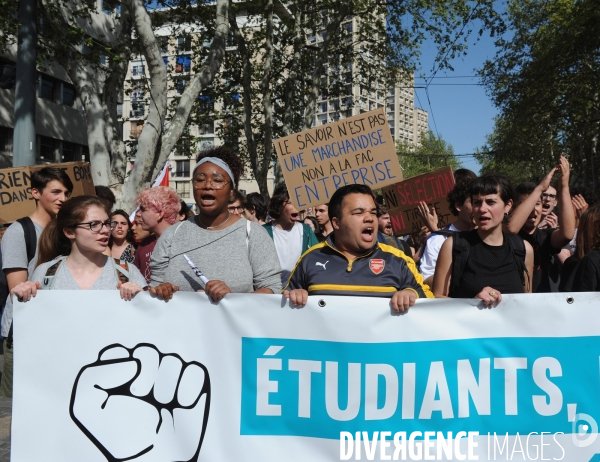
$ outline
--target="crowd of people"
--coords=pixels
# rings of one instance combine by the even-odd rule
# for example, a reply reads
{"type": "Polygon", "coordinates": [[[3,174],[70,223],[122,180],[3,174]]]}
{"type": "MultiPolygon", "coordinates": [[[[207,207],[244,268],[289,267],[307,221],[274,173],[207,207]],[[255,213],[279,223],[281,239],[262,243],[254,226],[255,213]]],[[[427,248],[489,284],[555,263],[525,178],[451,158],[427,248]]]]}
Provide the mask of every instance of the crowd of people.
{"type": "Polygon", "coordinates": [[[328,202],[307,210],[296,210],[285,185],[278,186],[269,201],[256,192],[246,195],[237,190],[244,165],[237,155],[224,146],[199,153],[192,175],[193,194],[198,213],[194,215],[172,188],[161,186],[146,189],[138,195],[133,223],[128,212],[115,208],[116,199],[108,187],[96,187],[97,196],[70,197],[74,185],[62,170],[48,167],[31,174],[31,190],[37,206],[33,214],[9,226],[1,242],[2,267],[9,293],[2,317],[5,359],[0,394],[12,396],[12,310],[14,298],[27,302],[40,290],[119,290],[122,298],[128,301],[144,290],[168,302],[177,291],[204,291],[215,304],[229,293],[283,294],[294,306],[304,307],[310,295],[346,295],[389,298],[392,310],[405,313],[419,298],[480,298],[482,307],[493,307],[502,301],[503,294],[585,291],[600,291],[600,205],[588,191],[570,188],[569,162],[564,158],[538,183],[523,183],[513,187],[507,177],[499,174],[478,175],[463,168],[455,172],[455,184],[447,198],[454,219],[451,225],[439,230],[436,209],[423,202],[417,207],[424,226],[409,236],[395,236],[389,211],[382,197],[365,185],[353,184],[339,188],[328,202]]]}

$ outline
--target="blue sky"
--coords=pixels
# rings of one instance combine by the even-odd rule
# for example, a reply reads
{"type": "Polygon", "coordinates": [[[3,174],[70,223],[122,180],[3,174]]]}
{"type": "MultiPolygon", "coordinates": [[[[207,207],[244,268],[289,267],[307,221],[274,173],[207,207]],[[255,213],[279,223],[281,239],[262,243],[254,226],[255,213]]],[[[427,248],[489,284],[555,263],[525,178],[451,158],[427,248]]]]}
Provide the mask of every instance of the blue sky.
{"type": "MultiPolygon", "coordinates": [[[[452,145],[456,154],[470,154],[485,143],[485,136],[493,131],[493,119],[497,112],[482,86],[464,84],[474,84],[479,82],[478,78],[462,76],[475,76],[475,68],[480,68],[487,59],[492,59],[495,53],[494,40],[484,34],[478,42],[471,40],[467,54],[452,61],[453,71],[447,70],[438,71],[428,89],[429,101],[425,89],[416,89],[415,105],[421,107],[429,112],[429,128],[439,135],[452,145]],[[462,84],[464,85],[446,85],[448,84],[462,84]]],[[[425,44],[422,50],[420,70],[415,73],[416,77],[420,75],[431,76],[431,71],[437,51],[432,44],[425,44]]],[[[479,172],[479,164],[471,157],[465,157],[461,159],[464,167],[479,172]]],[[[415,86],[424,86],[424,80],[416,78],[415,86]]]]}

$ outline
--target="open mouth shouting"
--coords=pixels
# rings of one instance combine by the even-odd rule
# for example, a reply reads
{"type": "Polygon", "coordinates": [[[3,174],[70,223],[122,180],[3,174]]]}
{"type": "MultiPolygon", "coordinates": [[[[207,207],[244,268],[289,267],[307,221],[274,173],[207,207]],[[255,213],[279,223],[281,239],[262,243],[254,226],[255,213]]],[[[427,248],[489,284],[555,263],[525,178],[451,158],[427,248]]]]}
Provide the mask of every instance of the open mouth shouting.
{"type": "Polygon", "coordinates": [[[294,221],[298,221],[299,219],[299,213],[297,212],[293,213],[291,213],[290,216],[291,220],[294,221]]]}
{"type": "Polygon", "coordinates": [[[198,205],[201,207],[209,207],[215,204],[216,200],[216,196],[213,194],[209,192],[203,192],[200,196],[200,201],[198,205]]]}
{"type": "Polygon", "coordinates": [[[374,227],[370,226],[368,226],[363,228],[361,235],[363,240],[367,242],[373,242],[375,235],[374,227]]]}
{"type": "Polygon", "coordinates": [[[527,220],[527,223],[530,224],[535,224],[537,220],[538,217],[536,212],[534,210],[534,212],[530,214],[527,220]]]}

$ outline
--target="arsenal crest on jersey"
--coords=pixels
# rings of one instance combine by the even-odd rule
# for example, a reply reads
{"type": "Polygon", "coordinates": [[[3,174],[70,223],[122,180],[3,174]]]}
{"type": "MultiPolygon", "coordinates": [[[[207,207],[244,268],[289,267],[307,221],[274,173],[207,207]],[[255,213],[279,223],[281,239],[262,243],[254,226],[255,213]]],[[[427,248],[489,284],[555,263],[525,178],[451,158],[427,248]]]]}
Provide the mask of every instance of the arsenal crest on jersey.
{"type": "Polygon", "coordinates": [[[383,270],[385,266],[385,261],[382,259],[370,259],[369,264],[369,266],[371,270],[374,274],[379,275],[383,270]]]}

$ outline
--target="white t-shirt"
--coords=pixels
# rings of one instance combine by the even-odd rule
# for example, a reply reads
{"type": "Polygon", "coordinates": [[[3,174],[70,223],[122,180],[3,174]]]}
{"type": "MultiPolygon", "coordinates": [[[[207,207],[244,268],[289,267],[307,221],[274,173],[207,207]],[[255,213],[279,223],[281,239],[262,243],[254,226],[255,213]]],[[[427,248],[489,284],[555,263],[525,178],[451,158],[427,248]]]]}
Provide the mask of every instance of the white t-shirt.
{"type": "MultiPolygon", "coordinates": [[[[420,262],[420,270],[424,279],[425,279],[434,274],[439,253],[443,244],[447,238],[447,236],[438,234],[435,234],[430,237],[427,240],[425,251],[421,257],[420,262]]],[[[452,223],[447,231],[459,232],[459,230],[452,223]]]]}
{"type": "Polygon", "coordinates": [[[281,275],[282,285],[285,287],[292,271],[301,255],[302,249],[303,231],[303,227],[301,223],[297,222],[289,231],[283,230],[273,225],[273,238],[279,259],[282,270],[281,275]]]}

